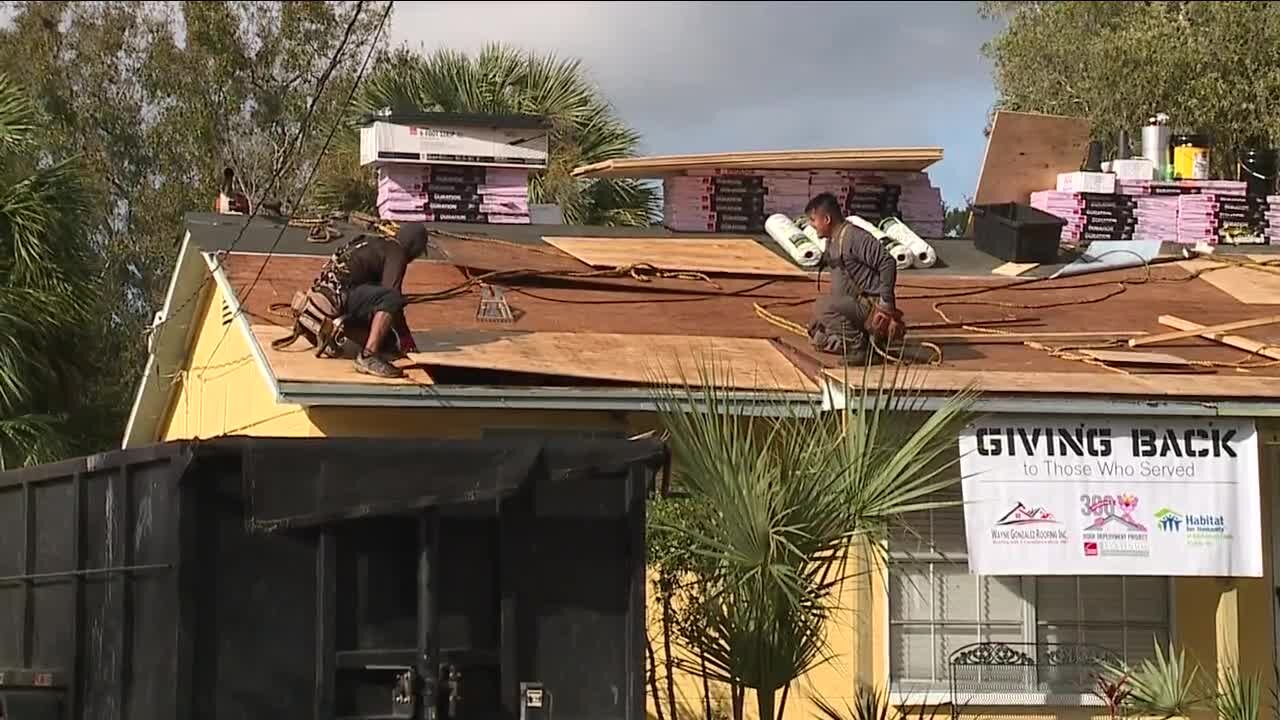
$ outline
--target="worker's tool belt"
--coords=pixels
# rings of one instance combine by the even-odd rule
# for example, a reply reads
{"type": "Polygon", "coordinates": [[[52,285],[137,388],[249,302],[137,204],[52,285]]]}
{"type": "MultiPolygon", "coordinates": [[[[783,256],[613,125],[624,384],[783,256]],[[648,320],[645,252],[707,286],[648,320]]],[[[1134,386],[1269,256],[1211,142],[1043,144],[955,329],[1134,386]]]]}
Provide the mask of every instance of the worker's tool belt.
{"type": "Polygon", "coordinates": [[[315,347],[317,357],[337,357],[341,354],[343,339],[343,318],[340,311],[340,305],[322,289],[296,292],[290,307],[294,322],[291,334],[272,342],[272,347],[278,350],[288,347],[301,338],[306,339],[315,347]]]}
{"type": "Polygon", "coordinates": [[[900,342],[905,334],[906,327],[902,312],[896,308],[888,308],[879,303],[873,303],[872,310],[868,315],[864,328],[871,337],[882,342],[900,342]]]}

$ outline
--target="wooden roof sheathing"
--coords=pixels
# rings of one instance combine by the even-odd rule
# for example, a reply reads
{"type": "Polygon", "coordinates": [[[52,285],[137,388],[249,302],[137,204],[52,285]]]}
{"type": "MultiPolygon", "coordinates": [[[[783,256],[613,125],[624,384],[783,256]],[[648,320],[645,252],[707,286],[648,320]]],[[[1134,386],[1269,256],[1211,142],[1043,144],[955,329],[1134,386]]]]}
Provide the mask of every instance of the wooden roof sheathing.
{"type": "Polygon", "coordinates": [[[853,170],[922,171],[943,158],[943,150],[936,147],[899,147],[895,148],[863,148],[812,150],[739,152],[651,156],[610,160],[578,167],[573,170],[573,175],[580,177],[616,177],[649,178],[678,174],[690,170],[725,168],[770,170],[853,170]]]}
{"type": "Polygon", "coordinates": [[[605,268],[625,267],[633,265],[649,265],[664,270],[739,275],[788,276],[805,277],[806,273],[749,238],[683,239],[661,238],[633,238],[621,239],[544,236],[545,242],[591,266],[605,268]]]}
{"type": "Polygon", "coordinates": [[[276,380],[282,382],[346,383],[376,385],[416,385],[420,386],[433,384],[433,379],[425,369],[418,367],[411,361],[402,360],[394,363],[406,371],[406,377],[397,379],[384,379],[355,372],[350,360],[317,358],[313,347],[303,339],[283,350],[274,349],[270,342],[288,335],[288,331],[282,327],[267,325],[252,325],[252,332],[276,380]]]}

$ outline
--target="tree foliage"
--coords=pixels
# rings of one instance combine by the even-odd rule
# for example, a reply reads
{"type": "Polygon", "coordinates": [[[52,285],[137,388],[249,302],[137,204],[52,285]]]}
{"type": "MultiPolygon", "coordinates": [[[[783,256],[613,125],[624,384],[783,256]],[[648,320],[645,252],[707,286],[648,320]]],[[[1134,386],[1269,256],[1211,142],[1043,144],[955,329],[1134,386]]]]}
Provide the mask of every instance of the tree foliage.
{"type": "Polygon", "coordinates": [[[1006,21],[1006,26],[983,50],[994,63],[999,106],[1009,109],[1086,117],[1093,123],[1094,135],[1113,143],[1120,128],[1135,133],[1156,112],[1167,112],[1174,126],[1209,133],[1214,137],[1216,170],[1235,178],[1235,150],[1255,142],[1280,143],[1280,50],[1280,4],[1265,2],[1059,2],[985,2],[980,11],[1006,21]]]}
{"type": "MultiPolygon", "coordinates": [[[[650,187],[632,180],[582,180],[571,177],[571,169],[580,165],[635,155],[641,136],[622,122],[587,75],[579,61],[492,45],[473,55],[446,49],[425,56],[406,50],[394,51],[359,89],[353,108],[353,126],[357,118],[386,111],[398,114],[435,111],[475,113],[543,115],[552,122],[549,169],[531,177],[530,191],[533,202],[557,203],[568,223],[618,225],[648,225],[657,210],[656,193],[650,187]]],[[[357,140],[354,129],[347,134],[322,182],[328,204],[346,209],[372,210],[374,194],[371,173],[356,169],[357,140]]]]}
{"type": "Polygon", "coordinates": [[[335,121],[384,9],[382,2],[258,2],[113,3],[14,2],[12,22],[0,32],[0,68],[30,95],[41,118],[40,156],[77,156],[81,191],[68,196],[86,205],[77,217],[77,237],[86,237],[93,251],[83,271],[96,282],[95,307],[85,322],[93,328],[92,343],[80,349],[98,362],[95,374],[82,390],[104,414],[95,416],[72,446],[100,449],[117,443],[146,352],[144,331],[161,302],[182,235],[184,213],[211,208],[225,166],[233,167],[251,199],[295,198],[331,123],[335,121]]]}
{"type": "Polygon", "coordinates": [[[47,155],[40,143],[41,116],[28,95],[6,76],[0,74],[0,469],[53,459],[65,452],[79,434],[73,416],[93,415],[82,395],[86,373],[93,369],[93,358],[80,351],[86,343],[96,287],[90,272],[89,246],[85,230],[86,192],[73,159],[47,155]]]}

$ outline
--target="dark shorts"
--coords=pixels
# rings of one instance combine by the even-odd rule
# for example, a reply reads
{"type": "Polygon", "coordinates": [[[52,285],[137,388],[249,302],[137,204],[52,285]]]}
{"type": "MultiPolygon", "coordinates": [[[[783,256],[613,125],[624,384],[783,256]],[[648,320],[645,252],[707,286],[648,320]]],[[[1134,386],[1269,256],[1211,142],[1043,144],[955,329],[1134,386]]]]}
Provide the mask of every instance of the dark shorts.
{"type": "Polygon", "coordinates": [[[394,315],[403,311],[406,301],[399,290],[374,284],[363,284],[351,288],[347,294],[345,312],[347,323],[358,326],[367,326],[377,312],[386,312],[394,315]]]}

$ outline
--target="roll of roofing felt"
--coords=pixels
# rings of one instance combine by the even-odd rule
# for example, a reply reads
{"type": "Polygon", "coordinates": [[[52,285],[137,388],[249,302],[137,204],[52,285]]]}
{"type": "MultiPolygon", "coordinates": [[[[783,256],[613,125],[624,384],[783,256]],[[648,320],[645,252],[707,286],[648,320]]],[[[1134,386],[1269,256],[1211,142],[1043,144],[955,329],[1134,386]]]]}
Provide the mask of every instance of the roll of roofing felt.
{"type": "Polygon", "coordinates": [[[776,213],[767,218],[764,225],[766,233],[783,247],[796,263],[805,267],[811,267],[817,264],[820,258],[822,251],[791,219],[781,213],[776,213]]]}
{"type": "Polygon", "coordinates": [[[815,228],[811,225],[807,225],[802,229],[805,236],[818,247],[825,253],[827,241],[819,235],[815,228]]]}
{"type": "Polygon", "coordinates": [[[905,247],[911,254],[911,264],[916,267],[926,268],[936,264],[937,258],[935,250],[904,223],[896,218],[886,218],[881,225],[881,229],[889,238],[905,247]]]}
{"type": "Polygon", "coordinates": [[[892,243],[887,246],[886,250],[894,259],[898,269],[903,270],[912,266],[914,258],[912,253],[903,245],[899,243],[892,243]]]}

